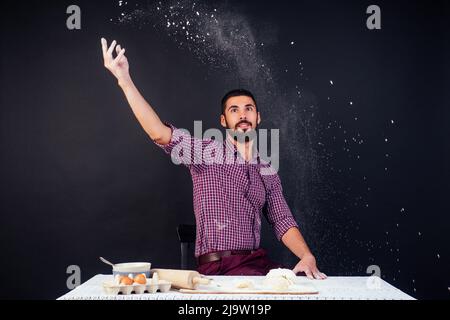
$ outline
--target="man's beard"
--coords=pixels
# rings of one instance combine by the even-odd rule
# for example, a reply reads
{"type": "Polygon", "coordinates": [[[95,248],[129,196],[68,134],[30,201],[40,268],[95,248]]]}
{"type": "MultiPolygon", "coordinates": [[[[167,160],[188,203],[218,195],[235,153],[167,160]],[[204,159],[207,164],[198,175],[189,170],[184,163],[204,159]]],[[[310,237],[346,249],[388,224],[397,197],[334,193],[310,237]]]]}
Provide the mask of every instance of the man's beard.
{"type": "Polygon", "coordinates": [[[257,138],[257,132],[258,124],[253,130],[252,123],[246,120],[239,121],[235,126],[234,129],[230,128],[230,127],[227,121],[225,119],[226,127],[227,127],[226,131],[229,136],[235,141],[241,143],[253,141],[257,138]],[[249,129],[248,129],[244,132],[238,131],[238,126],[244,123],[249,125],[249,129]]]}

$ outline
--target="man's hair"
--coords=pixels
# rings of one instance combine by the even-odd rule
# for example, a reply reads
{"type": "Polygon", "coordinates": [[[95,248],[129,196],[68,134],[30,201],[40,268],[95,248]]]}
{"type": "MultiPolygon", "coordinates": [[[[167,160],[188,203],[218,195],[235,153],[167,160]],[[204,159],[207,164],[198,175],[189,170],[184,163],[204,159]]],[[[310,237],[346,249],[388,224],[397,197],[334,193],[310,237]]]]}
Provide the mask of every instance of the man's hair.
{"type": "Polygon", "coordinates": [[[250,91],[243,89],[234,89],[225,94],[225,95],[222,99],[221,103],[222,107],[222,112],[223,116],[225,114],[226,104],[227,100],[232,97],[241,96],[246,96],[252,98],[255,103],[255,107],[257,111],[257,104],[256,100],[254,96],[250,91]]]}

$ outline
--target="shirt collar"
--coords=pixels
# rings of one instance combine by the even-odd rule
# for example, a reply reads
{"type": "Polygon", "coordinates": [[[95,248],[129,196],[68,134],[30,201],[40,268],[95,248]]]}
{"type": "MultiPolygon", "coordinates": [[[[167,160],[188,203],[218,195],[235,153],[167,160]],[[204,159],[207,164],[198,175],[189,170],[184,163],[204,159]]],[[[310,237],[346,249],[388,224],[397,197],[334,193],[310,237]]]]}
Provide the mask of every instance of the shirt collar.
{"type": "MultiPolygon", "coordinates": [[[[237,146],[227,137],[225,140],[224,145],[225,143],[225,148],[226,152],[231,154],[234,155],[234,158],[240,157],[242,158],[237,149],[237,146]]],[[[254,151],[252,154],[252,158],[249,162],[245,162],[247,163],[256,164],[254,163],[260,164],[260,157],[259,152],[255,146],[253,147],[254,151]]]]}

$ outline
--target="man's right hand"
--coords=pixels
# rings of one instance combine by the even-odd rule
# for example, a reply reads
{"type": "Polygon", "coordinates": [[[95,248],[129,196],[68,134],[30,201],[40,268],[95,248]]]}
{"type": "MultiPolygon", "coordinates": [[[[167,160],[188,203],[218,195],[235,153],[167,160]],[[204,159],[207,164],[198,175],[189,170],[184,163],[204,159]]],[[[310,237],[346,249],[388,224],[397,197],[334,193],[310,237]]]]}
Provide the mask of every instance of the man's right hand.
{"type": "Polygon", "coordinates": [[[114,40],[108,48],[107,39],[102,38],[101,41],[103,55],[104,61],[104,66],[117,78],[119,85],[122,85],[131,82],[131,78],[129,72],[129,66],[128,61],[125,55],[125,48],[121,48],[121,46],[114,40]],[[117,55],[114,59],[113,54],[114,50],[117,55]]]}
{"type": "Polygon", "coordinates": [[[142,127],[152,140],[162,145],[168,144],[170,142],[172,135],[172,129],[167,126],[161,121],[156,113],[150,105],[144,98],[133,83],[129,74],[129,65],[126,56],[124,55],[125,51],[114,40],[108,48],[107,40],[102,37],[101,42],[104,61],[104,65],[117,79],[119,85],[123,91],[132,110],[142,127]],[[115,58],[113,56],[114,50],[117,54],[115,58]]]}

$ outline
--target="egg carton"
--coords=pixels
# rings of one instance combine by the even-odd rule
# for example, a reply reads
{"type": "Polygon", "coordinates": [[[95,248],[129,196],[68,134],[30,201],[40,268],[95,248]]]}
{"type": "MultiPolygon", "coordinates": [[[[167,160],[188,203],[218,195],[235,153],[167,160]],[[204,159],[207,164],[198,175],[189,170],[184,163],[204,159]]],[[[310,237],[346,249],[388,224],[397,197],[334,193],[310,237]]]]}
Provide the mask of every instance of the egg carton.
{"type": "MultiPolygon", "coordinates": [[[[117,274],[112,282],[103,282],[103,288],[106,294],[113,295],[117,295],[120,293],[124,295],[128,295],[133,293],[138,294],[162,292],[168,292],[172,285],[170,282],[163,280],[159,280],[158,274],[154,273],[152,279],[145,278],[145,283],[135,282],[129,284],[120,282],[122,277],[117,274]]],[[[133,274],[130,273],[127,278],[136,280],[133,278],[133,274]]]]}
{"type": "Polygon", "coordinates": [[[125,295],[136,294],[142,294],[146,293],[153,294],[159,291],[159,292],[164,293],[168,292],[171,288],[171,282],[163,280],[147,279],[147,284],[142,284],[134,283],[131,285],[117,284],[113,282],[104,282],[103,285],[104,292],[109,295],[116,295],[121,294],[125,295]]]}

